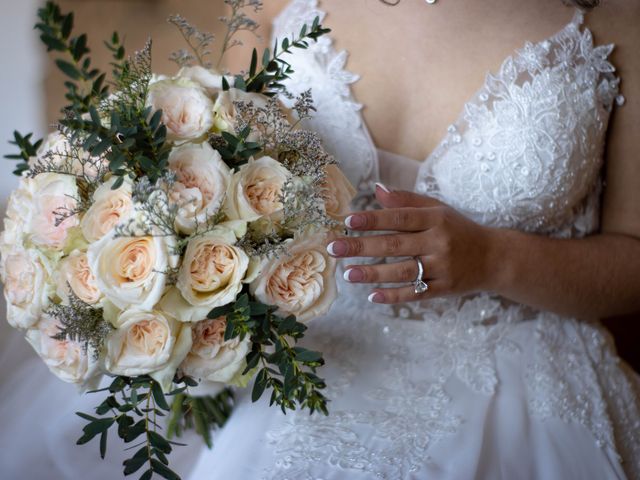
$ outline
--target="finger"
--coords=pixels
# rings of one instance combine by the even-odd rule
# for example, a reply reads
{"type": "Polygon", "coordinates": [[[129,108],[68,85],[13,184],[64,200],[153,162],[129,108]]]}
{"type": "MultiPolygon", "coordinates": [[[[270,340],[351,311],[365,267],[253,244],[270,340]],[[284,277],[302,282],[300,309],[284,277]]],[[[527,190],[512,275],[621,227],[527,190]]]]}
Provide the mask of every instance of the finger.
{"type": "MultiPolygon", "coordinates": [[[[346,281],[353,283],[390,283],[411,282],[416,280],[418,272],[417,262],[413,259],[399,262],[374,265],[350,265],[346,268],[343,276],[346,281]]],[[[435,262],[433,258],[429,256],[422,256],[420,259],[423,265],[423,279],[430,278],[436,278],[438,273],[435,267],[435,262]]]]}
{"type": "Polygon", "coordinates": [[[383,257],[406,256],[412,256],[421,251],[424,252],[425,238],[430,231],[417,233],[380,235],[363,237],[344,237],[330,243],[327,247],[327,252],[334,257],[383,257]]]}
{"type": "Polygon", "coordinates": [[[415,294],[413,284],[406,287],[394,288],[376,289],[369,295],[368,300],[373,303],[388,304],[393,304],[410,302],[423,300],[446,295],[450,293],[446,287],[446,283],[441,280],[438,279],[427,282],[429,290],[420,294],[415,294]]]}
{"type": "Polygon", "coordinates": [[[357,212],[350,215],[345,219],[345,224],[349,229],[362,231],[383,230],[411,232],[417,232],[426,230],[434,226],[441,212],[437,209],[409,207],[403,208],[393,208],[377,210],[357,212]]]}
{"type": "Polygon", "coordinates": [[[405,191],[392,191],[378,182],[375,192],[376,198],[381,205],[386,208],[411,207],[426,207],[443,206],[444,204],[436,199],[418,194],[413,192],[405,191]]]}

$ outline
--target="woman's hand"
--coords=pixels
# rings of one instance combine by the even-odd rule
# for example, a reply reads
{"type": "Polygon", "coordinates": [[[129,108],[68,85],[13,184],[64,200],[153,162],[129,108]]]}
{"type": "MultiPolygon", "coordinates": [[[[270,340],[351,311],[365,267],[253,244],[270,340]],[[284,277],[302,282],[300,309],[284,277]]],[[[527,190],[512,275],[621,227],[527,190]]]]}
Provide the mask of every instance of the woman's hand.
{"type": "Polygon", "coordinates": [[[396,288],[375,289],[368,299],[375,303],[396,303],[420,300],[427,298],[490,289],[491,270],[494,254],[494,230],[478,225],[437,200],[406,191],[390,192],[379,184],[376,189],[377,200],[383,206],[382,210],[358,212],[347,217],[344,224],[353,231],[386,231],[390,233],[363,237],[345,237],[332,242],[327,248],[330,254],[336,257],[419,257],[425,269],[423,278],[428,284],[428,291],[417,295],[411,282],[416,279],[418,271],[417,262],[413,259],[376,265],[349,265],[345,271],[345,280],[356,283],[399,283],[396,288]]]}

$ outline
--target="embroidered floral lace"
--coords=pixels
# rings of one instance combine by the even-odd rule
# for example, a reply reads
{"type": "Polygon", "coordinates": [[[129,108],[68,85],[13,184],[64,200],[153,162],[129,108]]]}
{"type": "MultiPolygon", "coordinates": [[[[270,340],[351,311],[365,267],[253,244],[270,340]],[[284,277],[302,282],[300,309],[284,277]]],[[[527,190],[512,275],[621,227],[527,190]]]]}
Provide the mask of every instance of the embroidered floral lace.
{"type": "MultiPolygon", "coordinates": [[[[367,287],[341,284],[342,294],[327,319],[314,322],[308,342],[325,353],[331,401],[330,417],[290,414],[266,435],[278,464],[264,470],[264,479],[312,479],[307,465],[322,463],[354,473],[365,472],[384,478],[405,478],[429,460],[431,446],[455,434],[466,420],[463,411],[453,411],[450,382],[461,382],[470,393],[490,398],[509,386],[501,376],[502,365],[518,364],[525,387],[521,393],[530,415],[541,421],[552,418],[584,427],[593,437],[593,442],[621,462],[628,477],[640,478],[639,381],[615,356],[612,340],[597,323],[582,322],[516,304],[488,293],[473,296],[388,307],[366,305],[367,287]],[[343,399],[360,391],[357,402],[343,399]]],[[[561,237],[580,237],[597,231],[604,139],[612,106],[623,103],[614,69],[607,59],[614,45],[594,46],[590,30],[582,28],[583,16],[580,12],[559,33],[538,43],[529,43],[506,59],[497,73],[489,75],[431,156],[421,165],[415,191],[439,198],[479,223],[561,237]]],[[[295,94],[310,87],[319,113],[307,123],[320,134],[360,193],[358,208],[365,208],[378,174],[376,150],[349,89],[359,77],[345,70],[347,53],[334,51],[330,38],[323,38],[292,61],[296,73],[287,86],[295,94]]],[[[315,0],[293,0],[273,25],[278,38],[296,31],[302,23],[324,16],[315,0]]]]}

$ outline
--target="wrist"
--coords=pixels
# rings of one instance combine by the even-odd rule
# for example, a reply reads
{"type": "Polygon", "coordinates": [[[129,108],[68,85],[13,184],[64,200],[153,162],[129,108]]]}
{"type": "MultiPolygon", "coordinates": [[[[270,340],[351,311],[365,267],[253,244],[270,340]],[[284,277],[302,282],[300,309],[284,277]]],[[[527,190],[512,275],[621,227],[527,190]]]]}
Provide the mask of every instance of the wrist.
{"type": "Polygon", "coordinates": [[[518,243],[517,232],[511,230],[494,228],[487,228],[486,239],[485,280],[484,290],[490,291],[500,294],[505,294],[509,286],[512,285],[516,275],[515,271],[516,263],[515,261],[518,243]]]}

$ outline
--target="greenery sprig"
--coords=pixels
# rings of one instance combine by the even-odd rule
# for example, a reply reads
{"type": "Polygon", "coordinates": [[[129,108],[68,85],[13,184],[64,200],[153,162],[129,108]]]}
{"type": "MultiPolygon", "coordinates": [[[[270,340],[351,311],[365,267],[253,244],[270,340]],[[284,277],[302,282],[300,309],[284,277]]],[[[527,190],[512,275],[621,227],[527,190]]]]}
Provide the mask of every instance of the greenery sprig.
{"type": "Polygon", "coordinates": [[[13,172],[14,175],[21,176],[23,172],[27,171],[29,168],[29,159],[36,156],[38,149],[43,142],[42,138],[32,143],[31,139],[33,132],[23,136],[18,131],[14,131],[14,140],[9,142],[9,143],[18,147],[19,149],[19,153],[5,155],[4,158],[19,161],[13,172]]]}
{"type": "MultiPolygon", "coordinates": [[[[319,17],[315,17],[311,25],[303,25],[298,35],[291,38],[287,37],[280,42],[276,39],[272,52],[269,48],[263,49],[260,65],[257,50],[253,49],[250,67],[247,75],[235,75],[233,87],[248,92],[258,92],[268,96],[273,96],[286,90],[282,82],[290,77],[294,72],[292,66],[282,57],[286,54],[291,54],[293,49],[307,49],[311,41],[315,41],[332,30],[321,26],[319,17]]],[[[231,87],[223,76],[222,84],[225,91],[231,87]]]]}
{"type": "Polygon", "coordinates": [[[246,366],[243,375],[258,367],[252,393],[252,401],[257,401],[267,388],[272,390],[270,403],[279,405],[282,411],[293,410],[297,407],[308,408],[311,414],[317,410],[328,415],[327,399],[320,391],[326,387],[324,380],[317,375],[316,370],[325,363],[322,354],[296,345],[308,327],[296,320],[295,316],[281,317],[275,314],[276,308],[251,299],[247,293],[243,293],[231,304],[213,309],[208,315],[208,318],[226,317],[225,341],[237,337],[243,339],[249,335],[253,347],[246,357],[246,366]]]}
{"type": "Polygon", "coordinates": [[[177,378],[173,381],[178,387],[166,395],[159,384],[148,375],[134,377],[116,376],[109,387],[88,392],[92,393],[108,391],[109,395],[95,410],[96,417],[78,411],[76,414],[88,422],[83,428],[83,434],[77,441],[78,446],[87,443],[99,435],[100,439],[100,455],[104,460],[106,453],[108,431],[114,426],[118,436],[127,444],[135,442],[128,450],[137,449],[133,456],[123,462],[125,476],[133,474],[146,465],[147,469],[142,474],[139,480],[148,480],[155,474],[169,480],[180,480],[179,475],[169,468],[168,456],[172,451],[174,446],[185,446],[171,440],[161,433],[162,428],[158,422],[158,417],[165,417],[171,410],[167,398],[183,394],[188,386],[196,386],[197,382],[188,377],[177,378]]]}

